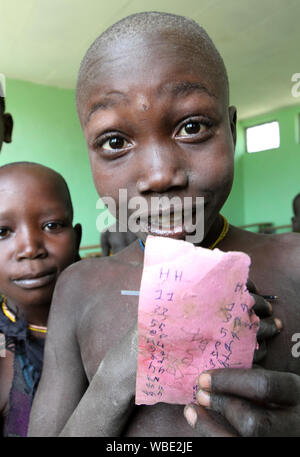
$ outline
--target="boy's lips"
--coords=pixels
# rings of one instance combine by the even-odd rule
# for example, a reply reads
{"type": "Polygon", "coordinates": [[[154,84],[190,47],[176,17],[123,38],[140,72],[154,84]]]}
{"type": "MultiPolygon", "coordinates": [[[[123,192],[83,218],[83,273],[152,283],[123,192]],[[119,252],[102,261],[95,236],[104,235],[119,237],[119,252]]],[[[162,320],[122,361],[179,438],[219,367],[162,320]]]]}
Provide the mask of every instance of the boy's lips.
{"type": "Polygon", "coordinates": [[[145,217],[140,218],[140,222],[147,232],[156,235],[169,237],[180,238],[184,237],[189,231],[189,228],[194,218],[195,212],[193,209],[187,217],[182,210],[180,211],[169,211],[161,212],[158,214],[152,214],[151,216],[145,217]]]}
{"type": "Polygon", "coordinates": [[[55,280],[57,273],[57,269],[49,269],[44,271],[33,274],[33,273],[26,274],[22,276],[13,278],[12,281],[14,284],[23,289],[33,289],[43,287],[48,285],[55,280]]]}

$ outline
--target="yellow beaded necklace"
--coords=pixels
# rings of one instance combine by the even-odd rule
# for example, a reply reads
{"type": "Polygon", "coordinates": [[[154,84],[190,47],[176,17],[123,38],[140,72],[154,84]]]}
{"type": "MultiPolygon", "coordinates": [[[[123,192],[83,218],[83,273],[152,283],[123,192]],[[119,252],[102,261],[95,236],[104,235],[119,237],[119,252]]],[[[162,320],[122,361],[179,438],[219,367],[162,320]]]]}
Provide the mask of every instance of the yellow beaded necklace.
{"type": "MultiPolygon", "coordinates": [[[[8,309],[7,305],[7,301],[5,297],[1,297],[3,298],[2,305],[2,310],[5,316],[13,322],[16,322],[16,318],[14,314],[8,309]]],[[[35,325],[36,324],[28,324],[28,329],[29,329],[36,332],[43,333],[47,333],[47,327],[35,325]]]]}
{"type": "Polygon", "coordinates": [[[219,236],[215,242],[211,245],[210,244],[209,249],[214,249],[217,245],[218,244],[224,239],[228,232],[229,228],[229,224],[226,218],[222,215],[221,216],[223,219],[223,227],[221,232],[219,236]]]}

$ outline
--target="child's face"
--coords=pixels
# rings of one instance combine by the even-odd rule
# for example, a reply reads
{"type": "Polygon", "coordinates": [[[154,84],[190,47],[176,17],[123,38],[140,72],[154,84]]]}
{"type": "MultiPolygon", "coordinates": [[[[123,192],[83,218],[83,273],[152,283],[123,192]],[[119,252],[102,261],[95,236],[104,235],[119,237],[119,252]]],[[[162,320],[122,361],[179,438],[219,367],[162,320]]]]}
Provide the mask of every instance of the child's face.
{"type": "Polygon", "coordinates": [[[18,169],[0,170],[0,292],[7,297],[9,303],[13,303],[18,306],[35,305],[50,305],[55,283],[60,273],[69,265],[74,262],[78,249],[78,241],[76,237],[76,230],[72,228],[71,212],[66,203],[66,196],[61,184],[46,172],[39,170],[27,170],[21,167],[18,169]]]}
{"type": "MultiPolygon", "coordinates": [[[[150,41],[146,39],[133,42],[121,42],[110,49],[102,56],[94,79],[85,89],[87,94],[80,108],[79,113],[89,152],[95,185],[100,196],[112,196],[117,202],[119,189],[127,189],[128,198],[143,196],[148,200],[153,196],[179,196],[183,202],[184,197],[205,197],[205,228],[206,234],[226,199],[232,187],[235,126],[235,110],[227,106],[227,94],[223,85],[215,77],[209,66],[188,42],[181,42],[179,37],[158,37],[150,41]]],[[[174,228],[174,236],[183,239],[187,236],[183,229],[179,234],[174,228]]]]}

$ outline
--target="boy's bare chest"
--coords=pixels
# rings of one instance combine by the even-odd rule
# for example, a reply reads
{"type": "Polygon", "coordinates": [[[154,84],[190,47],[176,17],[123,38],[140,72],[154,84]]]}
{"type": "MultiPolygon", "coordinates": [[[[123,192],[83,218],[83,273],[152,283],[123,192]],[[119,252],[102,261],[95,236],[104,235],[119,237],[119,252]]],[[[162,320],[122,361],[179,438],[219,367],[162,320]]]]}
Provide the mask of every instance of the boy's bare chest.
{"type": "Polygon", "coordinates": [[[96,291],[88,306],[87,310],[82,314],[78,328],[78,338],[82,360],[89,380],[93,376],[103,358],[109,349],[118,343],[131,327],[136,323],[137,319],[139,296],[129,294],[133,291],[139,291],[142,271],[139,267],[136,269],[122,270],[112,281],[108,281],[105,286],[96,291]]]}

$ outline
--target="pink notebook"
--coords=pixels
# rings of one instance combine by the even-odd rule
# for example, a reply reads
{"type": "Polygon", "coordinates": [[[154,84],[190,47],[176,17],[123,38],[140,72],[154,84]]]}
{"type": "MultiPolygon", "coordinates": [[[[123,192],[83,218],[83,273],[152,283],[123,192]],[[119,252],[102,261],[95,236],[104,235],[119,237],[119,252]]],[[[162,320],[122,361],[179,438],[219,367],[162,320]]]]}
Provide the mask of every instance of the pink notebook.
{"type": "Polygon", "coordinates": [[[250,262],[249,256],[240,252],[223,252],[217,249],[212,250],[196,247],[191,243],[160,237],[148,236],[145,248],[145,258],[139,298],[138,325],[139,338],[138,345],[138,363],[136,389],[136,404],[154,404],[160,402],[180,404],[187,404],[195,401],[197,377],[202,371],[225,367],[240,368],[249,368],[252,364],[254,351],[257,345],[256,335],[260,321],[252,309],[254,301],[246,288],[250,262]]]}

